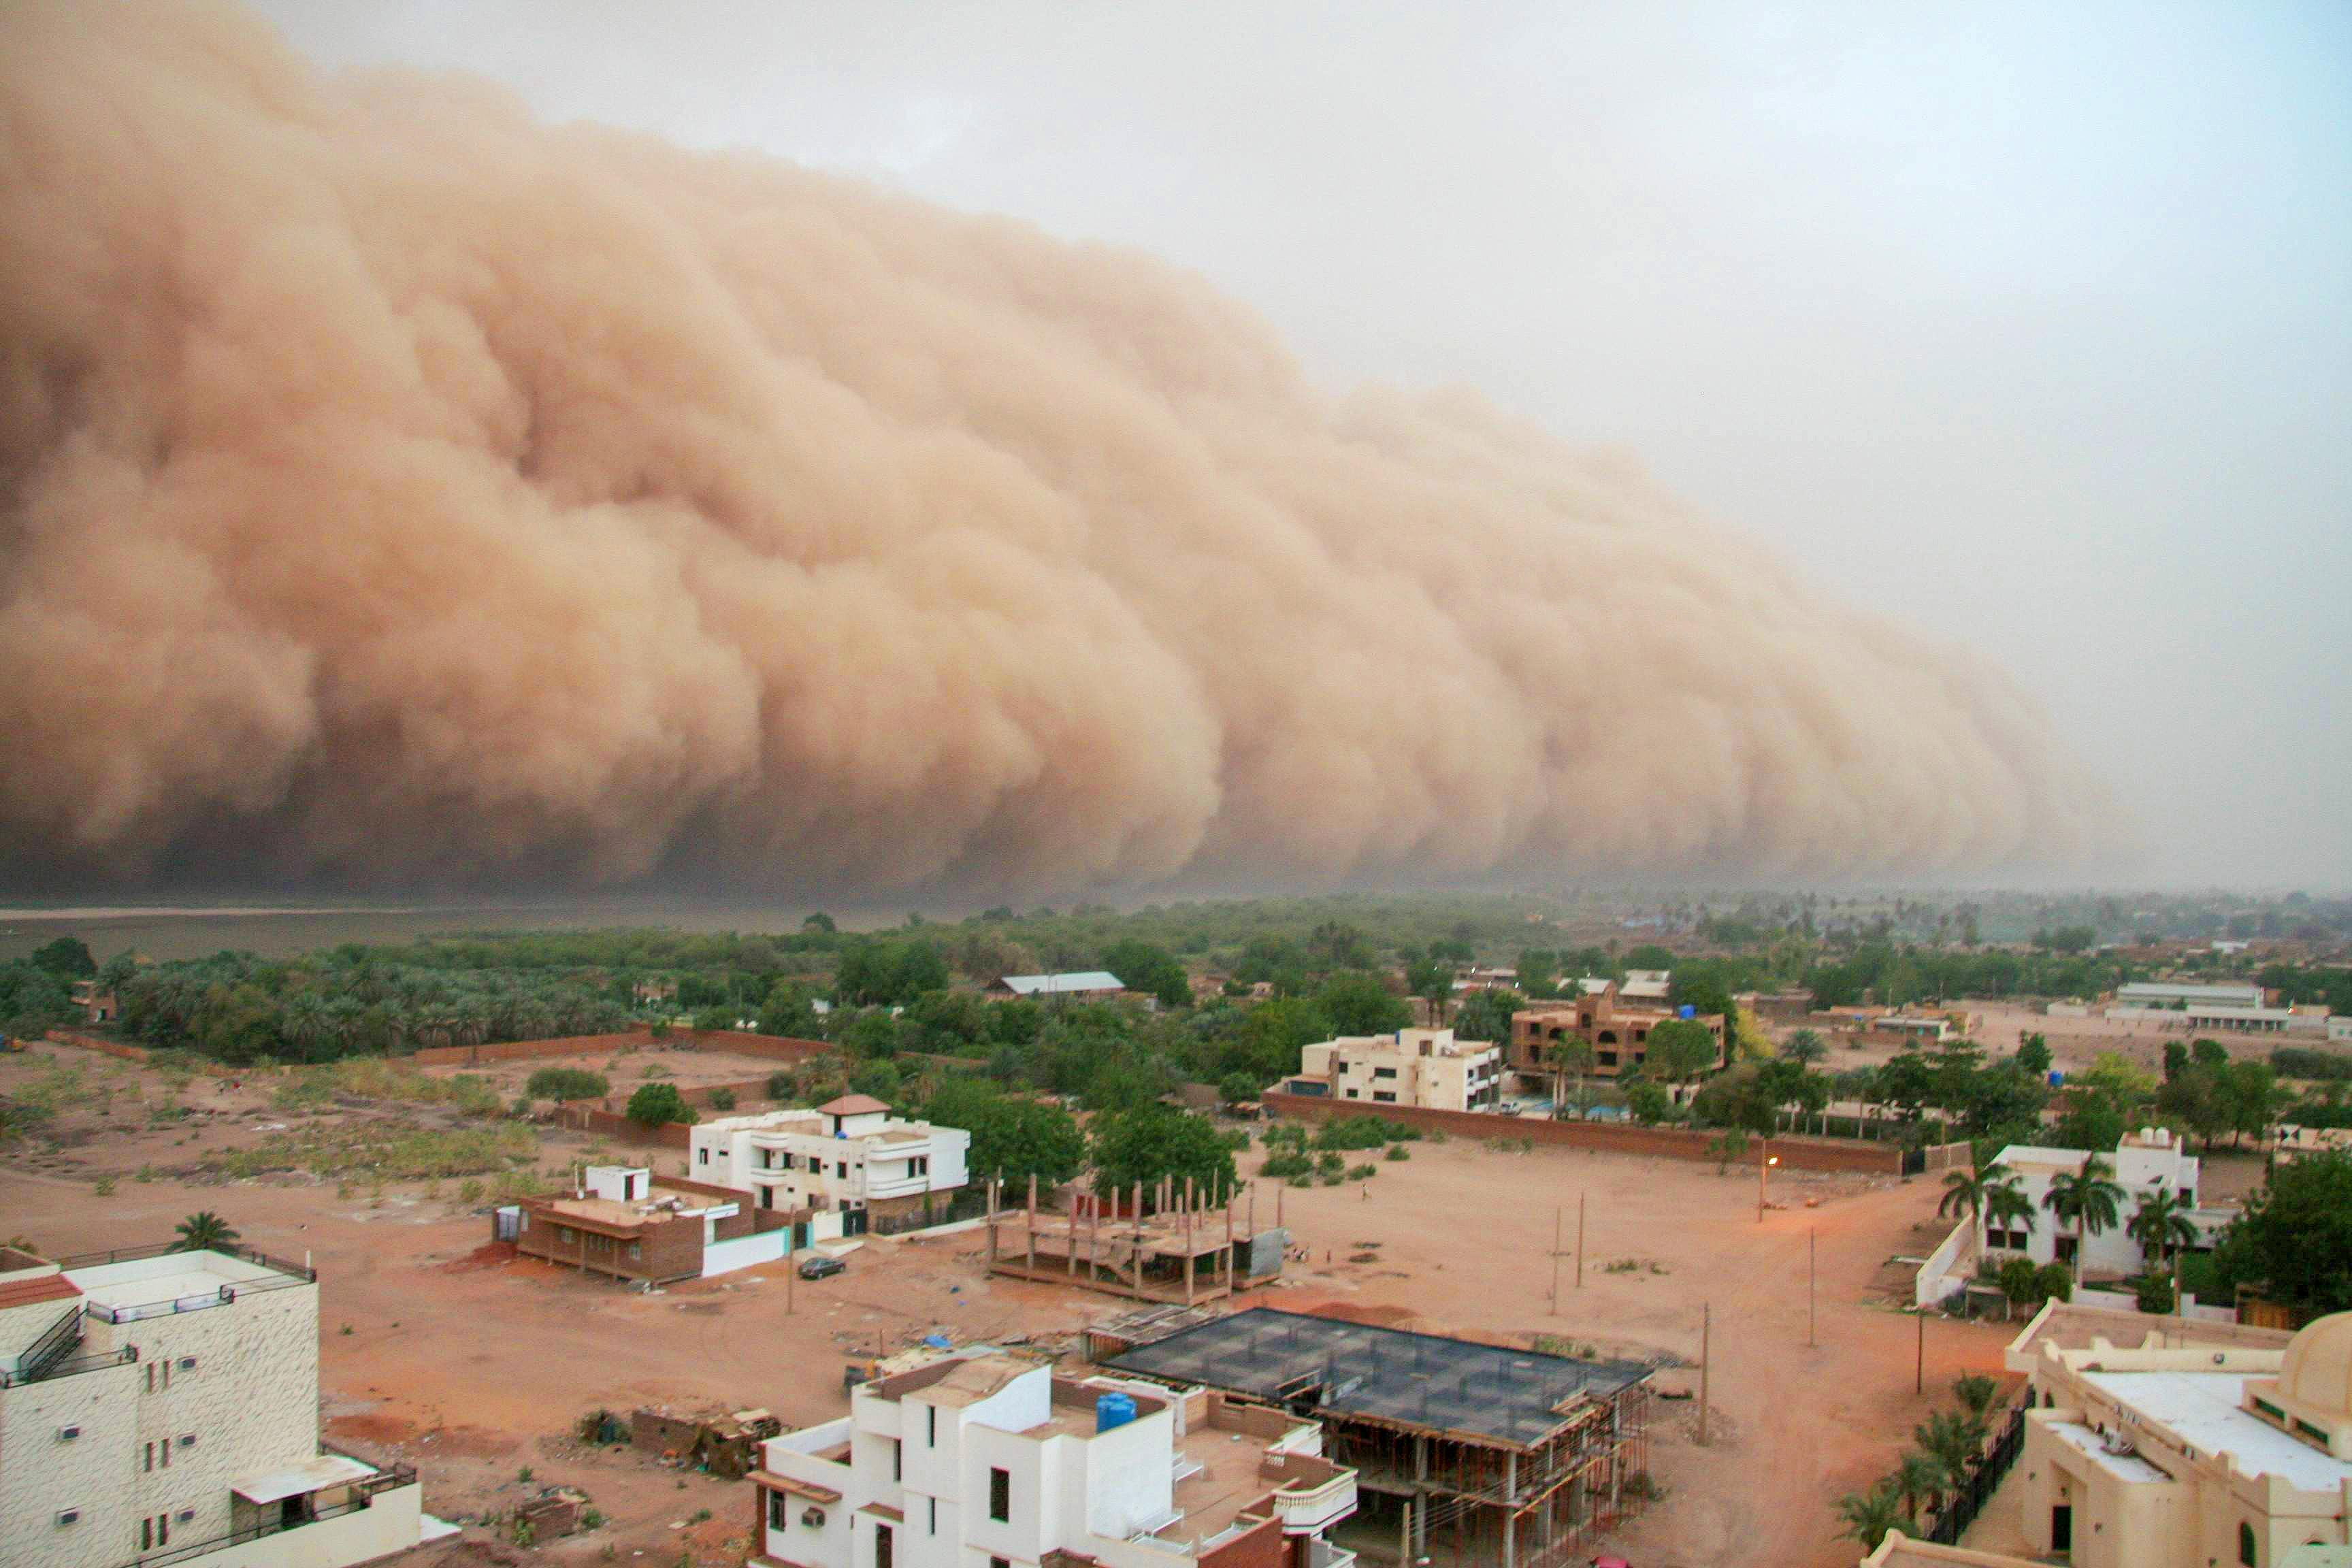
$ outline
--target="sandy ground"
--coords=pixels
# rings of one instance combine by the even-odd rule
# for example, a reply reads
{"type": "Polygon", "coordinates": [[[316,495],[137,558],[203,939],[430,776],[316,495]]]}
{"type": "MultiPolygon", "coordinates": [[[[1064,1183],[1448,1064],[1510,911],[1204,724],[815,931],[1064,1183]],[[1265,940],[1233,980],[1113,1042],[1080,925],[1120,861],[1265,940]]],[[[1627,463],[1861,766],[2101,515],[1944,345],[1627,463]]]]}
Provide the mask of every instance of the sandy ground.
{"type": "MultiPolygon", "coordinates": [[[[506,1100],[520,1095],[531,1073],[548,1068],[575,1068],[601,1073],[607,1079],[612,1096],[623,1100],[646,1081],[667,1080],[685,1089],[716,1084],[762,1083],[788,1065],[752,1056],[656,1046],[595,1052],[574,1056],[488,1062],[469,1066],[436,1065],[421,1069],[435,1077],[465,1075],[487,1079],[506,1100]]],[[[738,1109],[761,1109],[767,1102],[756,1096],[746,1096],[738,1109]]]]}
{"type": "MultiPolygon", "coordinates": [[[[308,1177],[205,1186],[173,1170],[205,1147],[257,1136],[274,1121],[262,1084],[216,1089],[201,1079],[182,1098],[215,1108],[193,1124],[150,1132],[119,1103],[103,1126],[87,1106],[65,1119],[66,1148],[46,1158],[21,1147],[0,1159],[0,1235],[19,1233],[57,1252],[156,1241],[195,1207],[217,1208],[256,1246],[315,1260],[321,1273],[322,1391],[330,1438],[371,1457],[418,1462],[432,1512],[469,1522],[467,1542],[438,1547],[418,1562],[740,1562],[753,1501],[749,1487],[675,1472],[630,1450],[583,1451],[568,1432],[593,1407],[765,1405],[794,1426],[839,1415],[844,1358],[938,1331],[965,1340],[1054,1339],[1121,1304],[1058,1287],[983,1279],[978,1235],[871,1244],[835,1279],[792,1287],[774,1270],[638,1296],[487,1247],[489,1222],[409,1184],[343,1199],[308,1177]],[[581,1486],[608,1521],[597,1531],[521,1555],[473,1521],[507,1510],[550,1482],[581,1486]],[[158,1175],[97,1196],[93,1179],[145,1164],[158,1175]]],[[[1882,1473],[1959,1370],[1998,1371],[2002,1327],[1927,1322],[1925,1397],[1912,1393],[1916,1323],[1884,1305],[1890,1257],[1922,1254],[1940,1235],[1933,1182],[1781,1174],[1760,1224],[1752,1172],[1559,1150],[1506,1154],[1458,1141],[1386,1163],[1370,1184],[1281,1192],[1283,1215],[1313,1260],[1257,1302],[1365,1311],[1410,1326],[1517,1342],[1560,1335],[1612,1354],[1698,1356],[1702,1305],[1711,1310],[1713,1445],[1696,1447],[1693,1405],[1662,1403],[1652,1463],[1666,1497],[1611,1546],[1639,1563],[1790,1568],[1853,1563],[1830,1504],[1882,1473]],[[1817,1244],[1817,1344],[1808,1346],[1808,1241],[1817,1244]],[[1552,1310],[1550,1251],[1556,1214],[1564,1226],[1559,1311],[1552,1310]],[[1578,1197],[1587,1201],[1583,1283],[1574,1259],[1578,1197]]],[[[147,1071],[89,1058],[86,1071],[154,1094],[147,1071]]],[[[46,1069],[37,1054],[0,1060],[0,1093],[46,1069]]],[[[560,1166],[581,1152],[576,1142],[548,1136],[539,1163],[560,1166]]],[[[1689,1386],[1696,1373],[1675,1368],[1661,1382],[1689,1386]]]]}

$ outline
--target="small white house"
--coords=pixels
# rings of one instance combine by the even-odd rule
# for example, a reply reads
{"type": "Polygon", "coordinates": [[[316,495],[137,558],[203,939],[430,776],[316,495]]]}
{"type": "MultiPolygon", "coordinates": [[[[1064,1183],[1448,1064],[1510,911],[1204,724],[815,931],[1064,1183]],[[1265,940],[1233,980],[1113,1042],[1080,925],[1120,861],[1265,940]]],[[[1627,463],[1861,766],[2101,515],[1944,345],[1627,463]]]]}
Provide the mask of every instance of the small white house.
{"type": "MultiPolygon", "coordinates": [[[[2113,1169],[2109,1178],[2124,1189],[2115,1226],[2087,1237],[2084,1264],[2085,1274],[2118,1277],[2139,1273],[2147,1266],[2142,1248],[2126,1229],[2142,1196],[2169,1190],[2194,1206],[2200,1191],[2200,1161],[2187,1152],[2184,1140],[2168,1129],[2147,1128],[2126,1135],[2106,1162],[2113,1169]]],[[[2034,1207],[2032,1228],[1995,1230],[1987,1221],[1983,1240],[1989,1250],[2024,1254],[2038,1264],[2062,1262],[2073,1267],[2076,1244],[2075,1226],[2063,1223],[2044,1204],[2055,1176],[2080,1171],[2092,1152],[2011,1144],[2001,1152],[1996,1162],[2018,1176],[2018,1186],[2034,1207]]],[[[2236,1216],[2236,1210],[2192,1208],[2188,1217],[2199,1232],[2198,1250],[2210,1246],[2214,1235],[2236,1216]]]]}
{"type": "Polygon", "coordinates": [[[1046,1365],[989,1351],[948,1358],[857,1387],[848,1416],[769,1440],[753,1480],[761,1495],[760,1538],[753,1561],[813,1568],[957,1568],[1089,1563],[1107,1568],[1240,1568],[1268,1563],[1340,1568],[1348,1555],[1330,1549],[1324,1533],[1356,1508],[1356,1472],[1322,1458],[1320,1426],[1281,1412],[1228,1405],[1216,1393],[1106,1378],[1058,1379],[1046,1365]]]}
{"type": "Polygon", "coordinates": [[[968,1131],[894,1118],[887,1104],[865,1095],[846,1095],[816,1108],[723,1118],[693,1126],[688,1142],[691,1178],[747,1192],[759,1208],[808,1208],[820,1214],[839,1213],[844,1235],[908,1228],[943,1215],[956,1191],[968,1184],[968,1131]]]}

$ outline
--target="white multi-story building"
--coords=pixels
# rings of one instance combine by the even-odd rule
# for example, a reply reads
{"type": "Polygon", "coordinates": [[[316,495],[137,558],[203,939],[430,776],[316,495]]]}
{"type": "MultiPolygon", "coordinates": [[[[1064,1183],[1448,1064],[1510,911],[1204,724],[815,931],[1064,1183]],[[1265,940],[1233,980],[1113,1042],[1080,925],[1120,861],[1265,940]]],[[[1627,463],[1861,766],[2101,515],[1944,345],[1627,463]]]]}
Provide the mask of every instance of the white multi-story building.
{"type": "Polygon", "coordinates": [[[955,1191],[967,1184],[970,1134],[965,1130],[892,1118],[887,1103],[853,1093],[819,1107],[719,1119],[692,1128],[689,1141],[691,1177],[751,1194],[758,1208],[805,1208],[823,1214],[838,1213],[844,1235],[905,1228],[944,1215],[955,1191]]]}
{"type": "Polygon", "coordinates": [[[991,1351],[934,1363],[856,1389],[848,1416],[767,1441],[755,1482],[761,1497],[755,1568],[1039,1568],[1087,1562],[1110,1568],[1342,1568],[1353,1555],[1329,1548],[1324,1533],[1356,1508],[1356,1473],[1320,1457],[1321,1428],[1276,1411],[1230,1403],[1216,1393],[1106,1378],[1058,1379],[1047,1366],[991,1351]]]}
{"type": "Polygon", "coordinates": [[[1299,1079],[1326,1086],[1320,1090],[1333,1100],[1458,1110],[1489,1110],[1499,1100],[1503,1052],[1499,1046],[1455,1039],[1453,1029],[1407,1028],[1394,1036],[1347,1037],[1303,1047],[1299,1079]]]}
{"type": "Polygon", "coordinates": [[[2141,982],[2124,984],[2117,988],[2111,1010],[2158,1010],[2179,1011],[2193,1008],[2259,1009],[2265,1005],[2266,996],[2263,987],[2250,983],[2141,982]]]}
{"type": "Polygon", "coordinates": [[[318,1290],[312,1272],[245,1249],[181,1252],[153,1247],[59,1264],[0,1247],[0,1568],[128,1568],[159,1559],[181,1568],[340,1568],[415,1546],[421,1540],[420,1488],[412,1468],[382,1468],[321,1447],[318,1426],[318,1290]]]}
{"type": "MultiPolygon", "coordinates": [[[[2084,1273],[2115,1276],[2137,1274],[2147,1266],[2142,1247],[2126,1230],[2142,1196],[2169,1191],[2192,1205],[2188,1217],[2200,1235],[2196,1247],[2210,1247],[2215,1235],[2238,1215],[2235,1209],[2197,1208],[2201,1163],[2187,1152],[2185,1141],[2168,1129],[2147,1128],[2126,1135],[2111,1155],[2101,1155],[2113,1173],[2108,1177],[2124,1190],[2116,1226],[2084,1237],[2084,1273]]],[[[2074,1265],[2077,1227],[2062,1222],[2044,1204],[2055,1176],[2081,1171],[2091,1151],[2013,1145],[2004,1148],[1995,1162],[2017,1176],[2019,1189],[2034,1207],[2031,1230],[1996,1229],[1983,1220],[1987,1247],[2026,1255],[2039,1265],[2055,1261],[2074,1265]]]]}

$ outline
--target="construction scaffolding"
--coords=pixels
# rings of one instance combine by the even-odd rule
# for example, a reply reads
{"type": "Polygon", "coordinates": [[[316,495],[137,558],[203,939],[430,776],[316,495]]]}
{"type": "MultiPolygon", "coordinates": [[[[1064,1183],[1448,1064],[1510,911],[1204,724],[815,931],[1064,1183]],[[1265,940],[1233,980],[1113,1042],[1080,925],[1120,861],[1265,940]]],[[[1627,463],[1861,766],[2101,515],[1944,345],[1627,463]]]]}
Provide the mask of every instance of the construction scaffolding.
{"type": "Polygon", "coordinates": [[[1562,1568],[1598,1535],[1637,1512],[1648,1497],[1650,1367],[1645,1363],[1586,1361],[1269,1310],[1244,1312],[1190,1326],[1107,1357],[1104,1366],[1178,1385],[1203,1385],[1322,1422],[1327,1457],[1358,1470],[1361,1505],[1348,1543],[1363,1554],[1502,1564],[1504,1568],[1562,1568]]]}
{"type": "Polygon", "coordinates": [[[1279,1278],[1288,1238],[1279,1221],[1279,1194],[1275,1226],[1259,1229],[1255,1185],[1205,1192],[1167,1177],[1150,1194],[1139,1183],[1130,1193],[1101,1197],[1073,1187],[1063,1191],[1059,1211],[1041,1206],[1038,1185],[1033,1177],[1022,1207],[1005,1208],[1000,1183],[988,1184],[988,1269],[993,1274],[1049,1283],[1070,1284],[1113,1295],[1184,1306],[1227,1298],[1238,1290],[1279,1278]]]}

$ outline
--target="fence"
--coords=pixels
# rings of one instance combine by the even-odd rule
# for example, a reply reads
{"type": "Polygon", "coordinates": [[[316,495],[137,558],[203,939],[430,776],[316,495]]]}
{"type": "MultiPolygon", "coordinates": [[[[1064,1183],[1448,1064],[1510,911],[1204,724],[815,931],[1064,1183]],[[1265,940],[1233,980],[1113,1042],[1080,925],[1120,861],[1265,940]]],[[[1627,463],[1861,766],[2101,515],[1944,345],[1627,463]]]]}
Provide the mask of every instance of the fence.
{"type": "Polygon", "coordinates": [[[640,1049],[660,1047],[698,1051],[710,1051],[787,1063],[796,1063],[832,1053],[835,1047],[825,1042],[733,1031],[678,1031],[658,1039],[648,1029],[620,1033],[433,1047],[417,1050],[409,1059],[420,1065],[480,1065],[488,1062],[602,1054],[627,1048],[640,1049]]]}
{"type": "MultiPolygon", "coordinates": [[[[1260,1100],[1270,1116],[1313,1121],[1368,1114],[1398,1123],[1475,1139],[1506,1138],[1636,1155],[1717,1163],[1721,1157],[1707,1147],[1718,1134],[1708,1131],[1592,1121],[1568,1121],[1332,1100],[1269,1090],[1260,1100]]],[[[1780,1156],[1783,1169],[1900,1174],[1903,1169],[1902,1149],[1785,1135],[1769,1141],[1771,1152],[1780,1156]]]]}
{"type": "Polygon", "coordinates": [[[2022,1446],[2026,1414],[2023,1406],[2014,1406],[1993,1448],[1963,1479],[1943,1508],[1937,1513],[1926,1539],[1938,1544],[1954,1546],[1977,1517],[2014,1461],[2022,1446]]]}
{"type": "Polygon", "coordinates": [[[258,1525],[207,1540],[144,1553],[133,1559],[126,1568],[160,1568],[316,1523],[325,1521],[369,1508],[379,1492],[418,1485],[418,1475],[413,1464],[399,1463],[351,1484],[342,1502],[314,1510],[305,1517],[290,1521],[276,1516],[258,1525]]]}

